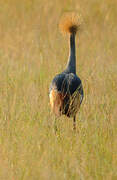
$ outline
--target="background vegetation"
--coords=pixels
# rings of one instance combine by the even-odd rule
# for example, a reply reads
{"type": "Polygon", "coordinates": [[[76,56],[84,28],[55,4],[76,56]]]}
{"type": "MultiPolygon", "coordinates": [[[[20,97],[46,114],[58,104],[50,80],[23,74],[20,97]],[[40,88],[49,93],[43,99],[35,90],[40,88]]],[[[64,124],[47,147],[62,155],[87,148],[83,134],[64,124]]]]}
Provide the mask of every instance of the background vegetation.
{"type": "Polygon", "coordinates": [[[55,179],[58,180],[62,179],[71,180],[117,180],[117,85],[117,2],[114,0],[89,0],[91,1],[83,0],[48,0],[4,0],[0,0],[0,180],[51,180],[55,179]],[[83,103],[77,118],[77,130],[75,134],[72,129],[72,120],[62,117],[57,120],[58,131],[55,135],[53,123],[54,117],[50,110],[48,94],[48,90],[51,80],[55,75],[63,70],[66,64],[68,56],[68,38],[62,36],[59,32],[58,24],[62,13],[69,11],[74,11],[82,14],[84,20],[84,24],[81,31],[77,36],[76,42],[77,50],[77,72],[82,80],[85,94],[83,103]]]}

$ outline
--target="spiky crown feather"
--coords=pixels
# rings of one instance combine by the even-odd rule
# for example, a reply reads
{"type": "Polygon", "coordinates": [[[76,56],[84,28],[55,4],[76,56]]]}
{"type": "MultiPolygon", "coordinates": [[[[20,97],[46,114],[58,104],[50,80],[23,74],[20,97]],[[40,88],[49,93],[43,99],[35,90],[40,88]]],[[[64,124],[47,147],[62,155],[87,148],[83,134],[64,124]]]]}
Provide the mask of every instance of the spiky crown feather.
{"type": "Polygon", "coordinates": [[[78,30],[79,30],[82,23],[82,20],[81,15],[78,15],[74,13],[67,13],[69,14],[65,14],[61,19],[60,22],[59,27],[62,33],[66,34],[67,33],[71,33],[69,34],[75,33],[75,35],[78,30]]]}

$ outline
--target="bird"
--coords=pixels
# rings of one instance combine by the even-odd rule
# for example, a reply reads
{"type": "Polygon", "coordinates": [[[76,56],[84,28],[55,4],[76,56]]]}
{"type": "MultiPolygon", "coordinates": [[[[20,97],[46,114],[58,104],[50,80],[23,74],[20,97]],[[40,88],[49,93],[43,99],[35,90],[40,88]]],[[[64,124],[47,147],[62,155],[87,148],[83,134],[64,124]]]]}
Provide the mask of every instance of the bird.
{"type": "Polygon", "coordinates": [[[63,33],[67,33],[69,38],[69,54],[67,64],[65,69],[60,73],[55,76],[52,81],[50,85],[49,92],[49,96],[51,108],[53,112],[56,116],[59,116],[64,115],[70,118],[73,118],[73,128],[75,131],[76,127],[76,115],[80,108],[80,106],[83,100],[84,95],[82,83],[80,78],[77,76],[76,71],[76,55],[75,40],[77,32],[80,30],[81,22],[80,20],[79,22],[80,17],[73,13],[72,14],[64,16],[59,25],[61,30],[63,33]]]}

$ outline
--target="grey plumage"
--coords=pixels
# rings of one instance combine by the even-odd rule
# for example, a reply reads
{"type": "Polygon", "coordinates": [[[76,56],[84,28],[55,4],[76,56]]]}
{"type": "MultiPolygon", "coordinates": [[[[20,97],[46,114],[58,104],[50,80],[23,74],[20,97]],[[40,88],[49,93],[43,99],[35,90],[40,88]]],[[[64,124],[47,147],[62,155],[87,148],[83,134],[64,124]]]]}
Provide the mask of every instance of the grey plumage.
{"type": "MultiPolygon", "coordinates": [[[[71,29],[70,30],[70,46],[69,57],[67,65],[65,70],[61,73],[55,76],[51,83],[49,91],[50,93],[50,101],[53,111],[55,111],[55,114],[60,115],[64,114],[65,115],[68,117],[73,117],[74,119],[74,129],[75,127],[75,118],[83,99],[83,90],[82,83],[80,79],[76,74],[76,63],[75,44],[75,38],[76,32],[71,32],[71,29]]],[[[69,27],[71,28],[71,26],[69,27]]]]}

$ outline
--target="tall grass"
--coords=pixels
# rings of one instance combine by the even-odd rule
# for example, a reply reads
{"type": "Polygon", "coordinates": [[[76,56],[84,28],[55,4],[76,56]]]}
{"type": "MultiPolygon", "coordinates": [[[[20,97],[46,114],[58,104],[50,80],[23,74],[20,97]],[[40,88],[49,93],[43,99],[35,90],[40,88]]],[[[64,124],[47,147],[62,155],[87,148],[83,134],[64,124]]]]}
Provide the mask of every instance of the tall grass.
{"type": "Polygon", "coordinates": [[[100,1],[96,0],[85,1],[77,0],[72,1],[58,0],[52,1],[42,0],[24,0],[20,1],[10,0],[1,0],[0,3],[0,68],[0,180],[11,180],[64,179],[69,180],[73,179],[92,180],[117,180],[117,142],[116,138],[117,130],[117,64],[116,60],[117,56],[117,36],[116,34],[117,30],[116,21],[117,13],[116,9],[117,5],[116,1],[112,0],[104,0],[100,1]],[[81,13],[84,19],[84,24],[81,31],[76,40],[77,52],[77,73],[82,80],[85,94],[84,100],[81,109],[77,116],[77,130],[75,134],[72,129],[72,119],[68,119],[64,116],[56,120],[58,129],[56,135],[54,131],[54,116],[50,110],[48,94],[49,85],[54,75],[62,71],[66,65],[68,54],[68,41],[67,37],[63,37],[59,32],[58,25],[60,17],[65,11],[73,11],[81,13]]]}

